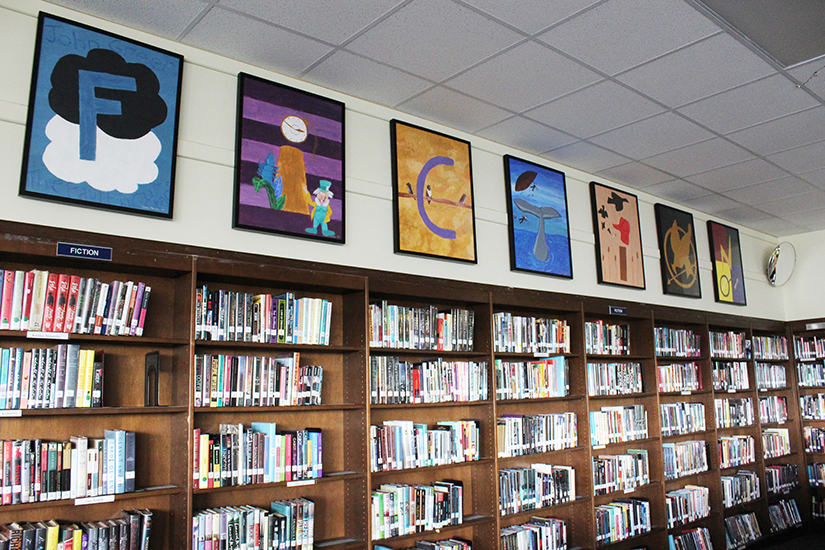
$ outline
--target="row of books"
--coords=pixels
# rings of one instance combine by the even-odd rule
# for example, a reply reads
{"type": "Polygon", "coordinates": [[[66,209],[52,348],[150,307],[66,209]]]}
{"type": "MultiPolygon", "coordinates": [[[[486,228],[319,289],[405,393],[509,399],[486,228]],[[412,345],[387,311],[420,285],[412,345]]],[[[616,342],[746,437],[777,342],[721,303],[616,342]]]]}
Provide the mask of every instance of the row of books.
{"type": "Polygon", "coordinates": [[[742,503],[752,501],[761,497],[760,481],[757,473],[753,471],[740,470],[733,475],[725,476],[721,476],[722,498],[724,508],[729,508],[742,503]]]}
{"type": "Polygon", "coordinates": [[[642,368],[641,363],[587,363],[588,395],[593,396],[620,395],[639,393],[643,393],[642,374],[642,368]]]}
{"type": "Polygon", "coordinates": [[[121,511],[120,516],[115,519],[75,523],[61,522],[51,520],[32,523],[26,522],[9,524],[0,526],[0,550],[41,550],[118,550],[122,549],[137,550],[149,550],[153,512],[147,509],[139,510],[121,511]]]}
{"type": "Polygon", "coordinates": [[[771,428],[762,430],[762,439],[765,459],[775,458],[791,454],[791,447],[789,429],[785,428],[771,428]]]}
{"type": "Polygon", "coordinates": [[[416,541],[416,546],[405,550],[472,550],[472,543],[468,540],[456,538],[437,541],[426,541],[422,540],[416,541]]]}
{"type": "Polygon", "coordinates": [[[755,421],[752,398],[720,398],[714,399],[714,404],[717,428],[743,427],[753,425],[755,421]]]}
{"type": "Polygon", "coordinates": [[[825,420],[825,394],[821,393],[816,394],[806,394],[800,396],[800,413],[803,418],[807,420],[825,420]]]}
{"type": "Polygon", "coordinates": [[[297,297],[290,291],[279,295],[257,294],[219,289],[211,291],[206,284],[197,287],[195,317],[195,336],[197,340],[227,341],[315,345],[329,345],[333,303],[323,298],[297,297]]]}
{"type": "Polygon", "coordinates": [[[593,491],[595,496],[606,494],[616,491],[630,492],[641,486],[650,482],[650,473],[648,455],[647,450],[637,450],[629,449],[626,454],[608,455],[601,455],[592,459],[593,465],[593,491]]]}
{"type": "Polygon", "coordinates": [[[663,452],[664,474],[666,480],[671,480],[703,472],[709,470],[709,462],[707,454],[707,442],[703,440],[694,440],[690,441],[686,441],[667,443],[663,443],[663,452]]]}
{"type": "Polygon", "coordinates": [[[656,355],[660,357],[699,357],[701,354],[701,337],[690,330],[686,329],[677,329],[665,327],[654,327],[654,339],[656,355]]]}
{"type": "Polygon", "coordinates": [[[768,511],[771,522],[771,530],[774,534],[780,532],[802,523],[802,520],[795,500],[791,499],[783,499],[776,503],[769,506],[768,511]]]}
{"type": "Polygon", "coordinates": [[[105,430],[104,438],[90,439],[82,436],[72,437],[70,441],[10,440],[0,441],[1,459],[3,470],[0,485],[2,492],[2,505],[10,505],[117,494],[135,491],[135,433],[118,430],[105,430]]]}
{"type": "Polygon", "coordinates": [[[36,269],[31,271],[13,270],[0,270],[0,330],[13,330],[125,336],[142,336],[151,287],[142,282],[123,282],[115,280],[109,283],[90,277],[50,272],[36,269]]]}
{"type": "Polygon", "coordinates": [[[713,361],[712,366],[712,373],[713,389],[717,391],[731,391],[746,390],[750,388],[748,373],[748,366],[746,362],[735,362],[713,361]]]}
{"type": "Polygon", "coordinates": [[[619,406],[604,406],[598,411],[590,411],[590,424],[591,446],[596,447],[614,443],[643,439],[648,438],[648,429],[647,412],[642,404],[619,406]]]}
{"type": "Polygon", "coordinates": [[[825,453],[825,429],[814,426],[803,426],[803,439],[805,446],[805,452],[812,453],[825,453]]]}
{"type": "Polygon", "coordinates": [[[720,469],[740,466],[756,462],[755,441],[751,435],[733,435],[731,436],[719,436],[718,442],[720,457],[720,469]]]}
{"type": "Polygon", "coordinates": [[[710,492],[708,487],[693,485],[687,485],[681,489],[666,493],[667,527],[672,528],[706,517],[710,514],[710,492]]]}
{"type": "Polygon", "coordinates": [[[761,390],[778,389],[782,389],[787,387],[787,375],[785,366],[781,364],[755,362],[755,371],[757,384],[757,388],[761,390]]]}
{"type": "Polygon", "coordinates": [[[788,411],[787,398],[782,396],[759,397],[760,421],[763,423],[771,423],[784,424],[788,419],[788,411]]]}
{"type": "Polygon", "coordinates": [[[660,404],[661,423],[662,435],[667,437],[705,431],[706,429],[705,412],[705,405],[702,403],[675,402],[677,403],[664,403],[660,404]]]}
{"type": "Polygon", "coordinates": [[[825,339],[814,336],[798,336],[794,337],[795,356],[797,360],[808,361],[821,358],[825,358],[825,339]]]}
{"type": "Polygon", "coordinates": [[[499,470],[499,512],[502,516],[546,507],[576,500],[575,470],[572,466],[543,464],[537,463],[524,468],[509,468],[499,470]]]}
{"type": "Polygon", "coordinates": [[[608,355],[630,355],[630,329],[629,325],[621,325],[606,323],[600,320],[585,322],[585,351],[587,354],[608,355]]]}
{"type": "Polygon", "coordinates": [[[396,470],[437,466],[479,460],[480,456],[480,430],[477,420],[440,421],[432,429],[425,424],[420,424],[405,420],[389,420],[380,425],[370,425],[371,471],[396,470]]]}
{"type": "Polygon", "coordinates": [[[651,530],[650,503],[644,499],[620,499],[595,508],[596,538],[597,546],[603,545],[641,535],[651,530]]]}
{"type": "Polygon", "coordinates": [[[699,527],[677,534],[670,534],[668,537],[668,550],[714,550],[711,538],[710,531],[705,527],[699,527]]]}
{"type": "Polygon", "coordinates": [[[500,312],[493,315],[494,338],[494,351],[498,353],[515,353],[548,354],[570,353],[570,327],[566,320],[514,315],[506,312],[500,312]]]}
{"type": "Polygon", "coordinates": [[[577,420],[576,413],[570,412],[533,415],[504,415],[496,419],[496,430],[498,457],[502,458],[540,453],[577,447],[577,420]]]}
{"type": "Polygon", "coordinates": [[[756,360],[787,360],[789,357],[789,349],[787,336],[754,336],[752,340],[753,358],[756,360]]]}
{"type": "Polygon", "coordinates": [[[463,523],[464,496],[463,482],[456,480],[435,481],[432,485],[383,484],[371,493],[371,506],[372,538],[376,540],[440,529],[450,525],[458,525],[463,523]]]}
{"type": "Polygon", "coordinates": [[[825,387],[825,364],[821,363],[805,363],[797,362],[798,387],[825,387]]]}
{"type": "Polygon", "coordinates": [[[242,424],[220,424],[218,433],[206,433],[197,428],[193,430],[193,440],[194,458],[193,477],[199,490],[231,486],[313,479],[323,477],[323,441],[322,430],[315,428],[277,432],[275,422],[252,422],[251,427],[246,429],[242,424]]]}
{"type": "Polygon", "coordinates": [[[300,354],[296,352],[270,357],[199,354],[195,355],[194,407],[233,407],[320,405],[322,396],[323,366],[299,366],[300,354]]]}
{"type": "Polygon", "coordinates": [[[699,364],[692,363],[680,363],[657,366],[657,379],[659,392],[665,393],[698,391],[702,389],[702,383],[701,370],[699,364]]]}
{"type": "Polygon", "coordinates": [[[272,550],[313,550],[314,540],[315,502],[305,498],[273,501],[269,510],[249,505],[223,507],[197,511],[193,514],[192,543],[192,550],[234,550],[249,549],[272,550]]]}
{"type": "Polygon", "coordinates": [[[401,404],[481,401],[488,399],[488,370],[486,362],[462,361],[447,361],[440,358],[435,360],[416,363],[401,361],[398,357],[372,356],[370,360],[370,404],[401,404]]]}
{"type": "Polygon", "coordinates": [[[814,519],[825,519],[825,498],[817,495],[812,495],[812,515],[814,519]]]}
{"type": "Polygon", "coordinates": [[[799,467],[795,464],[776,464],[765,466],[766,482],[766,490],[769,495],[785,494],[795,489],[799,486],[799,467]]]}
{"type": "Polygon", "coordinates": [[[810,486],[825,487],[825,463],[813,463],[808,465],[808,477],[810,486]]]}
{"type": "Polygon", "coordinates": [[[749,359],[751,352],[751,341],[747,338],[745,334],[733,331],[725,332],[709,332],[710,354],[712,358],[735,359],[749,359]]]}
{"type": "Polygon", "coordinates": [[[502,528],[500,532],[500,547],[504,550],[567,550],[567,529],[563,519],[548,517],[533,517],[526,523],[502,528]]]}
{"type": "Polygon", "coordinates": [[[474,347],[474,310],[453,308],[440,312],[436,306],[414,307],[395,305],[384,302],[369,304],[370,347],[379,348],[454,351],[472,351],[474,347]]]}
{"type": "Polygon", "coordinates": [[[496,396],[497,400],[518,399],[535,399],[567,396],[569,392],[569,368],[566,360],[562,355],[552,358],[523,362],[507,362],[497,358],[494,362],[496,385],[496,396]]]}
{"type": "Polygon", "coordinates": [[[51,348],[36,348],[28,350],[21,348],[0,348],[0,410],[23,409],[85,408],[102,406],[103,378],[103,351],[85,350],[74,344],[60,344],[51,348]]]}
{"type": "Polygon", "coordinates": [[[742,547],[763,537],[754,511],[745,513],[731,516],[725,518],[725,528],[727,548],[733,548],[742,547]]]}

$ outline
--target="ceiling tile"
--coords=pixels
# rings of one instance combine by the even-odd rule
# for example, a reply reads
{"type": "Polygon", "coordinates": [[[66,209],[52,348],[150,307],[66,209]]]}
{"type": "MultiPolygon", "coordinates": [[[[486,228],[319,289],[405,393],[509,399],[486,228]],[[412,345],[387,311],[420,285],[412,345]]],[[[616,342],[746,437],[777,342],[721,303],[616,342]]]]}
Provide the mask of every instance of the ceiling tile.
{"type": "Polygon", "coordinates": [[[538,154],[553,148],[557,148],[578,141],[574,138],[537,122],[518,116],[507,119],[475,133],[481,137],[516,148],[529,153],[538,154]]]}
{"type": "Polygon", "coordinates": [[[587,138],[650,116],[662,112],[664,109],[638,94],[614,82],[606,80],[568,95],[525,113],[529,117],[576,135],[582,138],[587,138]]]}
{"type": "Polygon", "coordinates": [[[769,155],[776,152],[783,151],[821,140],[825,137],[823,130],[825,126],[825,106],[819,106],[742,130],[726,135],[731,139],[760,155],[769,155]]]}
{"type": "Polygon", "coordinates": [[[682,177],[732,164],[754,158],[751,154],[736,145],[721,138],[717,138],[694,144],[644,159],[645,163],[664,171],[682,177]]]}
{"type": "Polygon", "coordinates": [[[775,75],[702,100],[680,108],[679,112],[720,133],[728,133],[813,107],[819,104],[810,95],[799,89],[792,82],[782,75],[775,75]]]}
{"type": "Polygon", "coordinates": [[[570,145],[552,150],[540,155],[546,158],[577,169],[592,173],[596,173],[611,167],[626,163],[628,159],[600,147],[583,142],[577,142],[570,145]]]}
{"type": "Polygon", "coordinates": [[[768,75],[774,72],[768,64],[727,34],[719,34],[624,73],[617,77],[621,81],[657,100],[671,107],[676,107],[740,85],[768,75]]]}
{"type": "Polygon", "coordinates": [[[779,178],[788,175],[785,171],[762,159],[755,159],[688,176],[686,179],[711,191],[721,192],[779,178]]]}
{"type": "Polygon", "coordinates": [[[273,2],[269,0],[220,0],[220,5],[234,9],[318,39],[336,44],[340,44],[402,2],[401,0],[371,0],[367,2],[331,2],[324,0],[302,0],[298,2],[273,2]]]}
{"type": "Polygon", "coordinates": [[[442,87],[436,87],[421,94],[396,107],[400,110],[468,132],[473,133],[481,128],[485,128],[510,116],[509,113],[498,108],[442,87]]]}
{"type": "Polygon", "coordinates": [[[532,0],[511,0],[504,2],[497,0],[465,0],[466,3],[472,5],[501,20],[528,33],[533,34],[577,13],[591,5],[596,3],[600,0],[553,0],[552,9],[548,9],[546,4],[532,0]]]}
{"type": "Polygon", "coordinates": [[[519,45],[476,66],[464,73],[447,81],[445,85],[515,112],[520,112],[597,81],[601,78],[596,73],[537,43],[531,41],[519,45]]]}
{"type": "Polygon", "coordinates": [[[739,206],[735,208],[715,212],[714,215],[725,219],[732,222],[747,225],[751,223],[771,218],[773,216],[749,206],[739,206]]]}
{"type": "Polygon", "coordinates": [[[638,162],[632,162],[607,169],[596,174],[600,177],[638,189],[644,189],[649,186],[669,180],[672,176],[638,162]]]}
{"type": "Polygon", "coordinates": [[[747,205],[756,205],[775,200],[780,197],[786,197],[808,193],[816,190],[816,188],[808,183],[795,177],[790,176],[784,178],[724,192],[725,196],[747,205]]]}
{"type": "Polygon", "coordinates": [[[668,112],[613,130],[589,139],[594,143],[632,158],[644,158],[711,138],[713,135],[709,132],[673,113],[668,112]]]}
{"type": "Polygon", "coordinates": [[[611,0],[583,13],[540,35],[540,39],[608,74],[615,74],[705,37],[720,32],[720,28],[682,0],[660,0],[656,2],[640,2],[636,0],[611,0]]]}
{"type": "Polygon", "coordinates": [[[805,212],[801,212],[793,216],[794,222],[804,226],[812,230],[818,230],[825,229],[825,208],[819,208],[821,209],[812,210],[805,212]]]}
{"type": "Polygon", "coordinates": [[[717,194],[711,194],[691,199],[687,199],[681,202],[686,206],[707,213],[714,213],[722,210],[731,209],[741,205],[737,202],[717,194]]]}
{"type": "Polygon", "coordinates": [[[347,49],[403,69],[425,78],[440,81],[523,39],[521,35],[467,8],[454,3],[437,0],[418,0],[408,4],[348,44],[347,49]]]}
{"type": "Polygon", "coordinates": [[[823,64],[823,58],[818,58],[806,63],[794,67],[788,70],[789,73],[808,89],[819,95],[820,98],[825,98],[825,71],[821,71],[823,64]]]}
{"type": "Polygon", "coordinates": [[[825,208],[825,191],[817,190],[813,192],[800,195],[785,197],[758,205],[759,209],[773,215],[791,217],[795,220],[798,213],[825,208]]]}
{"type": "Polygon", "coordinates": [[[806,172],[799,174],[799,177],[819,188],[825,190],[825,168],[816,170],[806,172]]]}
{"type": "Polygon", "coordinates": [[[337,51],[300,77],[308,81],[348,94],[384,105],[393,106],[428,88],[432,85],[427,81],[371,60],[343,51],[337,51]]]}
{"type": "Polygon", "coordinates": [[[215,6],[186,36],[182,42],[290,76],[296,76],[318,59],[331,51],[330,47],[321,43],[278,28],[262,22],[227,11],[215,6]]]}
{"type": "Polygon", "coordinates": [[[174,39],[210,4],[200,0],[155,0],[143,2],[114,2],[110,0],[47,0],[51,3],[63,6],[131,27],[143,31],[174,39]]]}
{"type": "Polygon", "coordinates": [[[808,231],[805,227],[791,223],[787,220],[771,216],[761,220],[755,220],[748,223],[748,226],[756,230],[775,236],[784,236],[802,233],[808,231]]]}
{"type": "Polygon", "coordinates": [[[677,202],[681,202],[687,199],[696,198],[707,194],[706,190],[683,180],[674,180],[646,187],[644,191],[653,195],[659,197],[677,202]]]}
{"type": "Polygon", "coordinates": [[[825,167],[825,140],[815,143],[773,155],[767,159],[795,174],[812,171],[821,168],[825,167]]]}

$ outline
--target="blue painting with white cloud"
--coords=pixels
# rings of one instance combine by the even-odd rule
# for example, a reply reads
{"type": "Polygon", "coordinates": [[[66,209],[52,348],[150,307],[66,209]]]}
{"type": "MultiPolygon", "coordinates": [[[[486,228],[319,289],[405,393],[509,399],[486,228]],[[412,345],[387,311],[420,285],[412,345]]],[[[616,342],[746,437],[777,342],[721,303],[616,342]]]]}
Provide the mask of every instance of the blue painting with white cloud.
{"type": "Polygon", "coordinates": [[[508,156],[505,159],[505,168],[508,174],[511,218],[512,268],[516,269],[572,278],[568,215],[564,173],[508,156]]]}

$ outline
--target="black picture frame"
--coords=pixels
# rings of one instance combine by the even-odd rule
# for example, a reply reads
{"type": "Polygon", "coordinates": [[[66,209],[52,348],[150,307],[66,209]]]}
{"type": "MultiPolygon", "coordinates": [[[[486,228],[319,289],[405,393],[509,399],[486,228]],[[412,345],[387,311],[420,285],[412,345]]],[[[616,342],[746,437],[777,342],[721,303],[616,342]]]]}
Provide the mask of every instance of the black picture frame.
{"type": "Polygon", "coordinates": [[[645,290],[644,259],[637,196],[633,194],[591,180],[590,185],[598,283],[645,290]]]}
{"type": "Polygon", "coordinates": [[[707,226],[713,272],[714,296],[716,302],[742,306],[747,306],[744,272],[741,255],[741,249],[738,229],[709,219],[707,226]]]}

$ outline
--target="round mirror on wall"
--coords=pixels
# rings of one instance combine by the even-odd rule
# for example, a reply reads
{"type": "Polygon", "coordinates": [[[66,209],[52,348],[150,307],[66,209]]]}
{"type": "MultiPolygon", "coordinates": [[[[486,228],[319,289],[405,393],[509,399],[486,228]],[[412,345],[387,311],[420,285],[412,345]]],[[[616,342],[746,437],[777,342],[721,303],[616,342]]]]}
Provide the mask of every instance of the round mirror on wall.
{"type": "Polygon", "coordinates": [[[792,244],[788,242],[783,242],[777,245],[769,256],[766,270],[766,274],[769,282],[774,286],[782,286],[789,280],[793,273],[796,261],[796,251],[792,244]]]}

